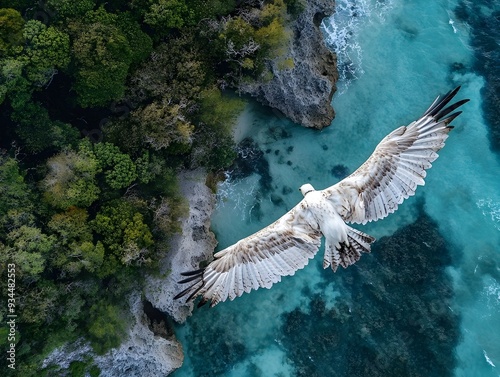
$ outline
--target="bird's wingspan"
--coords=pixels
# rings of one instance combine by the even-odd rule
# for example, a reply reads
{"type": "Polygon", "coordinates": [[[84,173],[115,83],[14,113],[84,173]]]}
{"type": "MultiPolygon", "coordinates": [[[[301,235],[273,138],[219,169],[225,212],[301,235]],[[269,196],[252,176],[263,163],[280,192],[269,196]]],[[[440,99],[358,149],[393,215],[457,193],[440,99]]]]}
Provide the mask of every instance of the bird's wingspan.
{"type": "Polygon", "coordinates": [[[260,287],[270,288],[273,284],[280,281],[282,276],[292,275],[307,264],[309,259],[314,257],[320,246],[321,240],[321,234],[318,228],[311,220],[309,210],[303,201],[274,223],[214,255],[215,259],[206,268],[181,274],[187,278],[178,283],[192,282],[192,285],[177,295],[175,299],[186,296],[188,301],[199,295],[203,296],[199,306],[210,300],[212,306],[229,298],[231,300],[260,287]]]}
{"type": "Polygon", "coordinates": [[[381,219],[394,212],[404,199],[414,195],[417,185],[424,185],[425,171],[438,156],[437,152],[443,147],[449,131],[453,128],[448,124],[462,112],[457,112],[450,115],[453,111],[469,100],[462,100],[446,107],[461,87],[459,87],[443,96],[436,99],[422,117],[409,125],[398,128],[385,137],[378,145],[367,161],[352,174],[337,184],[323,190],[323,195],[332,202],[344,221],[364,224],[370,221],[381,219]]]}

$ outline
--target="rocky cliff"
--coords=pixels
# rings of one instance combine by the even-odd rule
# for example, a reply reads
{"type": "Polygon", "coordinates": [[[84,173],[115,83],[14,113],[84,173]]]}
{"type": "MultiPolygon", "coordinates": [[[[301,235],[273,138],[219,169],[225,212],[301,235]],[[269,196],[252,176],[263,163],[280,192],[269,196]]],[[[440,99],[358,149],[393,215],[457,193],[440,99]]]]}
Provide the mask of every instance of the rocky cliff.
{"type": "Polygon", "coordinates": [[[184,322],[193,309],[193,303],[185,304],[183,300],[172,300],[175,295],[185,288],[176,282],[184,278],[179,274],[183,272],[198,269],[200,261],[211,260],[217,242],[214,235],[209,231],[210,219],[215,203],[215,196],[205,184],[206,173],[201,169],[193,171],[186,171],[179,174],[179,182],[183,196],[188,200],[190,209],[188,217],[182,221],[182,233],[175,235],[170,242],[170,249],[161,262],[159,276],[147,276],[145,295],[155,308],[167,314],[180,323],[184,322]]]}
{"type": "Polygon", "coordinates": [[[325,45],[323,36],[319,26],[324,17],[331,15],[334,10],[334,0],[307,0],[305,10],[290,25],[293,34],[285,56],[293,58],[293,68],[287,69],[279,68],[278,62],[270,62],[273,77],[270,81],[248,84],[242,84],[239,89],[244,93],[250,94],[263,104],[278,110],[291,120],[304,126],[320,129],[329,126],[335,115],[334,111],[331,105],[332,96],[336,90],[336,84],[338,77],[336,56],[325,45]]]}
{"type": "Polygon", "coordinates": [[[205,184],[206,172],[199,170],[181,172],[178,177],[182,194],[188,200],[190,209],[187,217],[182,220],[182,233],[173,237],[170,246],[161,262],[160,274],[146,277],[146,287],[144,292],[133,292],[129,298],[132,318],[131,325],[127,332],[126,340],[118,347],[101,356],[96,355],[88,343],[82,340],[61,347],[53,351],[43,362],[43,368],[49,367],[60,376],[70,375],[69,369],[71,362],[92,359],[101,372],[100,377],[119,377],[123,376],[140,377],[152,377],[165,376],[181,366],[183,361],[182,345],[176,340],[169,322],[171,317],[178,322],[183,322],[192,311],[193,305],[171,299],[182,289],[177,283],[180,278],[180,272],[198,268],[198,262],[211,259],[217,243],[214,236],[209,230],[210,220],[215,201],[214,195],[205,184]]]}

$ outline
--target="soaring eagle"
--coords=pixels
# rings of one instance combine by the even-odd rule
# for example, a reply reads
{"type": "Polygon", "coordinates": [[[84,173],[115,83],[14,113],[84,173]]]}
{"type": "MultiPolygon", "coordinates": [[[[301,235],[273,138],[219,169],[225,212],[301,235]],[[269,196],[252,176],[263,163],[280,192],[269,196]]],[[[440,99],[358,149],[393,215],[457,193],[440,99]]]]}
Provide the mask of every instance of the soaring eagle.
{"type": "Polygon", "coordinates": [[[451,113],[469,100],[465,99],[447,106],[461,88],[457,88],[437,98],[419,119],[406,126],[402,126],[393,131],[380,142],[368,160],[353,173],[338,183],[323,190],[315,190],[311,184],[304,184],[299,189],[304,197],[296,206],[272,224],[215,254],[213,261],[204,268],[182,273],[185,278],[180,284],[191,283],[189,287],[178,294],[175,299],[188,295],[187,301],[193,300],[199,295],[203,295],[198,307],[210,301],[212,306],[228,299],[233,299],[260,287],[268,288],[281,280],[281,276],[292,275],[307,264],[309,259],[314,257],[321,244],[321,236],[325,237],[324,269],[330,266],[335,273],[339,265],[345,268],[359,260],[362,253],[370,252],[370,245],[376,240],[369,235],[350,227],[346,223],[364,224],[381,219],[394,212],[405,199],[414,195],[417,185],[423,185],[427,170],[438,156],[437,152],[443,147],[449,132],[453,127],[449,125],[462,111],[451,113]]]}

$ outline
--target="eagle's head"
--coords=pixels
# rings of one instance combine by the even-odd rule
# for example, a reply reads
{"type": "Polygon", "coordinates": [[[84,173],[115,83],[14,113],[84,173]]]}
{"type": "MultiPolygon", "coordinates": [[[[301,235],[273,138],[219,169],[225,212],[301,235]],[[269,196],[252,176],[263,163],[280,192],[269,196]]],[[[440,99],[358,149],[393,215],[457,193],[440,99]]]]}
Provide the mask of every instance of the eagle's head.
{"type": "Polygon", "coordinates": [[[309,183],[302,185],[299,189],[299,190],[302,194],[304,196],[308,193],[312,191],[315,191],[314,187],[310,184],[309,183]]]}

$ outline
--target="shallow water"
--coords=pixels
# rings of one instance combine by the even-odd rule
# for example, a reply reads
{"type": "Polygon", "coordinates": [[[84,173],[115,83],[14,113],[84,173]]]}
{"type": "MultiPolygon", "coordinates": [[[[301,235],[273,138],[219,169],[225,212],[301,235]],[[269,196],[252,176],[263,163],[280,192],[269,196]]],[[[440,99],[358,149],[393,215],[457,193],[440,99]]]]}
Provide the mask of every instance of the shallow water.
{"type": "MultiPolygon", "coordinates": [[[[354,266],[336,273],[322,269],[320,255],[292,277],[285,277],[270,290],[261,289],[210,309],[198,309],[176,332],[184,347],[185,363],[173,376],[281,376],[302,375],[369,376],[500,376],[500,158],[490,149],[489,132],[483,113],[490,114],[481,91],[492,77],[498,80],[498,72],[485,73],[488,65],[477,65],[482,52],[476,47],[479,22],[472,23],[464,16],[470,3],[461,7],[460,18],[455,11],[460,2],[415,0],[357,1],[337,0],[337,14],[324,23],[325,39],[338,53],[341,82],[332,103],[338,114],[332,126],[322,131],[303,129],[255,104],[249,105],[240,120],[238,139],[251,136],[253,143],[243,144],[240,153],[244,168],[230,173],[228,179],[219,186],[217,208],[211,223],[221,249],[269,224],[295,205],[302,197],[296,188],[308,181],[318,189],[330,186],[355,169],[367,158],[380,139],[397,126],[409,123],[424,111],[436,95],[462,84],[458,97],[472,99],[463,108],[464,113],[454,121],[455,128],[417,195],[404,202],[397,212],[382,221],[358,228],[378,238],[373,254],[364,257],[354,266]]],[[[474,17],[495,17],[495,2],[485,0],[474,17]]]]}

